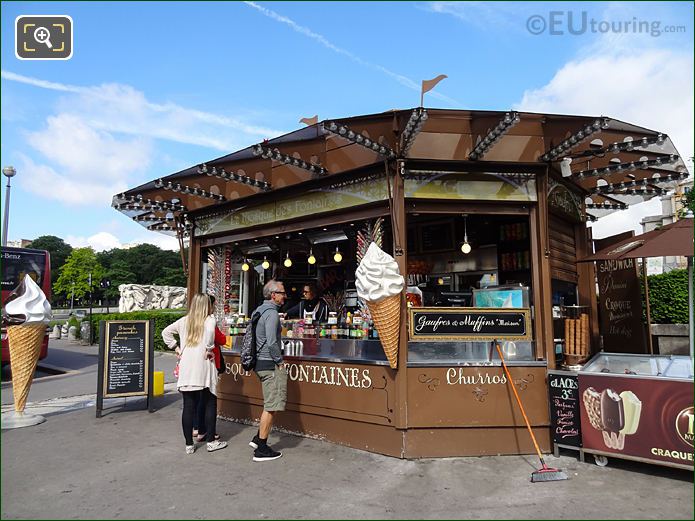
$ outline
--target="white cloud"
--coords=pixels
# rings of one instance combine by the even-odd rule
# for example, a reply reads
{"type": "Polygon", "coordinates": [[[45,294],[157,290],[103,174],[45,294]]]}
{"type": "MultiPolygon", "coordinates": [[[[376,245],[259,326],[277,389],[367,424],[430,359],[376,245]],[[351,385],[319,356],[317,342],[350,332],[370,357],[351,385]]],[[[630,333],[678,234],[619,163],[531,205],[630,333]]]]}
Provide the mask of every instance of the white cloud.
{"type": "MultiPolygon", "coordinates": [[[[291,19],[276,12],[259,5],[251,1],[243,2],[250,7],[254,8],[265,16],[281,23],[288,25],[292,30],[313,40],[332,51],[343,56],[360,65],[380,72],[394,79],[402,85],[412,90],[419,92],[421,91],[421,84],[405,76],[392,71],[381,65],[367,61],[351,52],[336,45],[331,42],[321,34],[315,32],[307,27],[300,25],[291,19]]],[[[443,100],[456,106],[461,106],[460,102],[438,92],[434,91],[429,93],[430,96],[443,100]]],[[[432,76],[437,75],[434,72],[432,76]]]]}
{"type": "Polygon", "coordinates": [[[239,119],[183,107],[173,103],[156,103],[147,99],[144,93],[129,85],[112,83],[86,87],[47,81],[2,70],[1,74],[2,80],[18,82],[40,88],[68,93],[67,97],[60,102],[60,111],[81,118],[94,129],[128,134],[208,147],[227,153],[258,142],[262,139],[283,135],[286,131],[254,125],[239,119]]]}
{"type": "Polygon", "coordinates": [[[113,194],[121,192],[128,188],[127,183],[121,180],[95,182],[87,177],[76,177],[68,173],[59,173],[52,167],[42,164],[38,164],[25,155],[19,154],[22,176],[17,178],[19,185],[24,189],[41,197],[58,201],[70,205],[95,205],[99,206],[110,205],[113,194]]]}
{"type": "MultiPolygon", "coordinates": [[[[582,57],[565,64],[545,86],[527,91],[515,108],[526,111],[594,115],[604,115],[668,134],[688,166],[693,155],[693,111],[694,107],[693,86],[693,55],[670,49],[646,49],[628,48],[616,42],[625,39],[606,38],[591,45],[590,50],[584,49],[582,57]]],[[[648,202],[639,204],[600,219],[593,226],[595,239],[634,229],[638,233],[642,232],[640,222],[645,216],[661,214],[660,198],[656,197],[648,202]]]]}
{"type": "Polygon", "coordinates": [[[97,252],[110,250],[116,248],[126,248],[135,246],[139,244],[151,244],[166,250],[179,250],[178,240],[174,237],[153,233],[146,238],[140,237],[129,241],[125,243],[111,233],[102,231],[88,237],[68,235],[64,241],[76,248],[81,247],[91,247],[97,252]]]}
{"type": "Polygon", "coordinates": [[[96,130],[88,125],[83,119],[71,114],[58,114],[60,115],[48,117],[46,129],[27,134],[27,142],[49,160],[68,172],[73,179],[79,182],[93,180],[116,181],[127,177],[132,173],[144,171],[149,165],[151,153],[151,146],[149,140],[138,138],[126,141],[119,141],[108,133],[96,130]]]}

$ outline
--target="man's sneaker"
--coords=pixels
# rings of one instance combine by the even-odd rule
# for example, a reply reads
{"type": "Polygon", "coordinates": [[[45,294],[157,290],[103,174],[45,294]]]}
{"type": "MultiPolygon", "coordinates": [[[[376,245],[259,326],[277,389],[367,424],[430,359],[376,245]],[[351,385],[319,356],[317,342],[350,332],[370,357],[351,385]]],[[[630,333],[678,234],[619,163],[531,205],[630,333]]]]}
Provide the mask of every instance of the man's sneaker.
{"type": "Polygon", "coordinates": [[[207,450],[208,452],[212,452],[218,450],[223,449],[227,447],[227,442],[225,441],[215,440],[215,441],[207,443],[207,450]]]}
{"type": "Polygon", "coordinates": [[[186,445],[186,454],[193,454],[195,451],[195,445],[186,445]]]}
{"type": "Polygon", "coordinates": [[[254,449],[258,449],[260,442],[259,436],[256,433],[253,438],[249,443],[249,446],[253,448],[254,449]]]}
{"type": "Polygon", "coordinates": [[[254,452],[253,461],[260,462],[269,461],[277,459],[281,457],[283,453],[273,450],[270,446],[266,445],[256,449],[254,452]]]}

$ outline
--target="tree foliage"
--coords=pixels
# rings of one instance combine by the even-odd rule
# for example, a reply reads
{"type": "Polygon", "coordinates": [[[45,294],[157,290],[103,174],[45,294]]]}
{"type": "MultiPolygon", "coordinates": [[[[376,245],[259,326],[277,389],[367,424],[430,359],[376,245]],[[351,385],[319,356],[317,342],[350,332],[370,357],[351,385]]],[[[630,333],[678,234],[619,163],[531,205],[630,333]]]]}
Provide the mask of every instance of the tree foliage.
{"type": "MultiPolygon", "coordinates": [[[[162,249],[156,246],[148,244],[141,244],[131,248],[125,249],[118,248],[97,254],[99,261],[108,271],[115,270],[120,272],[122,278],[128,272],[136,277],[133,281],[131,276],[119,283],[153,284],[185,286],[186,281],[181,264],[180,253],[162,249]],[[175,282],[175,284],[168,283],[167,281],[175,282]]],[[[117,288],[117,284],[112,280],[110,285],[117,288]]]]}
{"type": "Polygon", "coordinates": [[[51,281],[54,286],[58,278],[60,269],[64,264],[74,249],[62,239],[58,237],[50,235],[44,235],[33,240],[30,247],[36,249],[48,251],[50,255],[51,269],[51,281]]]}
{"type": "Polygon", "coordinates": [[[185,287],[187,283],[186,277],[183,272],[179,251],[163,250],[155,245],[143,244],[130,248],[118,248],[107,251],[96,253],[90,248],[80,248],[74,249],[61,238],[53,236],[42,236],[32,241],[32,248],[48,250],[51,256],[51,277],[54,295],[67,299],[72,296],[73,280],[75,284],[74,298],[79,300],[89,296],[88,275],[92,270],[92,294],[94,299],[106,298],[115,299],[119,297],[119,284],[150,284],[180,286],[185,287]],[[102,280],[108,280],[111,285],[107,288],[102,288],[100,284],[102,280]]]}
{"type": "Polygon", "coordinates": [[[74,297],[79,299],[88,296],[90,291],[89,282],[89,278],[90,272],[92,277],[92,290],[99,288],[99,282],[104,276],[105,271],[103,267],[99,262],[93,249],[89,247],[74,249],[60,269],[60,274],[54,286],[55,291],[61,293],[69,297],[74,293],[74,297]]]}

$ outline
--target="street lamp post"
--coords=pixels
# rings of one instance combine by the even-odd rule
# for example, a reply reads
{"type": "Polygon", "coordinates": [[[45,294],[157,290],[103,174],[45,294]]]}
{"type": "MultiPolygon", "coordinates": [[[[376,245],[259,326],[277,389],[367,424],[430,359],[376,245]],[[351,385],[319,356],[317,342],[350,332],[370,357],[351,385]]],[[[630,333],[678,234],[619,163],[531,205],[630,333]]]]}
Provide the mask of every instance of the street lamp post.
{"type": "Polygon", "coordinates": [[[92,273],[90,272],[88,277],[89,291],[89,330],[88,328],[89,334],[89,343],[90,347],[93,343],[92,326],[92,305],[93,307],[92,300],[92,273]]]}
{"type": "Polygon", "coordinates": [[[74,291],[75,283],[76,282],[72,281],[71,300],[71,305],[70,309],[72,313],[73,310],[74,304],[74,291]]]}
{"type": "Polygon", "coordinates": [[[4,216],[3,222],[2,237],[2,246],[7,246],[8,234],[9,210],[10,197],[11,183],[11,179],[16,173],[16,169],[12,166],[7,166],[2,169],[2,173],[7,177],[4,216]]]}

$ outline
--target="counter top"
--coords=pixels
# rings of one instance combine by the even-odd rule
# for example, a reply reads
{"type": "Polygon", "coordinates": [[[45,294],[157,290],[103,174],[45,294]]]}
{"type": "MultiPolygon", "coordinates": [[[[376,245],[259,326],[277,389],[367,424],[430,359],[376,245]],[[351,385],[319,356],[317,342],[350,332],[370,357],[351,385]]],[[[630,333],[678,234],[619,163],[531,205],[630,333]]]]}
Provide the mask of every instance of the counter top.
{"type": "MultiPolygon", "coordinates": [[[[322,338],[282,338],[283,357],[290,361],[303,360],[310,361],[344,363],[355,363],[369,365],[389,365],[379,340],[334,339],[322,338]]],[[[446,367],[469,366],[500,366],[501,364],[494,349],[490,350],[490,342],[409,342],[408,367],[446,367]]],[[[531,352],[530,342],[517,342],[516,352],[505,360],[509,366],[546,366],[548,362],[534,360],[528,356],[531,352]],[[520,344],[530,344],[527,346],[520,346],[520,344]]],[[[227,347],[223,349],[223,354],[240,354],[242,336],[236,336],[231,348],[227,347]]]]}

